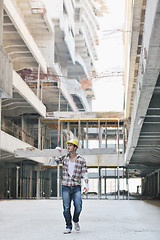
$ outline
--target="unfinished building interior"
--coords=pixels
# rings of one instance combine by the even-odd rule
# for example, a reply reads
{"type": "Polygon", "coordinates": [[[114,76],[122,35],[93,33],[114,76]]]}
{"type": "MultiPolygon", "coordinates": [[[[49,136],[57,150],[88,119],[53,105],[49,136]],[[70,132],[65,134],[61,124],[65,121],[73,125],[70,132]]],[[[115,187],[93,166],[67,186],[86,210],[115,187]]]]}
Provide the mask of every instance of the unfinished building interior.
{"type": "Polygon", "coordinates": [[[66,142],[73,137],[79,141],[79,152],[84,155],[88,165],[90,182],[90,191],[85,198],[130,199],[130,180],[140,179],[140,183],[137,187],[135,196],[156,198],[160,197],[160,128],[159,124],[160,112],[160,39],[160,1],[142,0],[126,1],[125,8],[125,23],[123,31],[124,53],[124,69],[123,74],[124,96],[124,112],[96,112],[92,112],[92,101],[94,94],[92,87],[92,79],[96,77],[95,62],[98,58],[97,49],[99,24],[97,19],[104,14],[108,14],[108,10],[103,1],[93,0],[65,0],[61,1],[17,0],[0,0],[0,120],[0,199],[32,199],[61,197],[61,166],[56,167],[51,157],[57,153],[56,146],[66,149],[66,142]]]}

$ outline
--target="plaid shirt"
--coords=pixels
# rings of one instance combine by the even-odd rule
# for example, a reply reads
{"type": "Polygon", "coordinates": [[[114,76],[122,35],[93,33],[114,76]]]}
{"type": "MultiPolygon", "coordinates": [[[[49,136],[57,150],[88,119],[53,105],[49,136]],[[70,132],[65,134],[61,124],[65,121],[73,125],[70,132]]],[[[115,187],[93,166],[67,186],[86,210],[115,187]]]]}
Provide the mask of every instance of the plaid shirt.
{"type": "Polygon", "coordinates": [[[84,175],[84,174],[88,172],[87,169],[87,167],[85,159],[79,155],[77,155],[77,157],[75,161],[75,165],[74,170],[72,177],[69,175],[68,171],[69,155],[67,155],[61,158],[57,159],[54,160],[58,163],[62,163],[62,185],[71,186],[81,185],[81,179],[84,175]]]}

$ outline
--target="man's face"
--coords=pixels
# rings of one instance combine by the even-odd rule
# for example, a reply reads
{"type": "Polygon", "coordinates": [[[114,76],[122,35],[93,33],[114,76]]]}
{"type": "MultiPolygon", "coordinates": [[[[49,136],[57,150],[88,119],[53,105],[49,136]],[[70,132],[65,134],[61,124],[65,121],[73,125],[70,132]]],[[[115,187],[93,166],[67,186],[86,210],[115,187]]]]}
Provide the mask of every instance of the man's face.
{"type": "Polygon", "coordinates": [[[74,152],[76,149],[76,147],[72,144],[69,143],[67,146],[67,149],[69,153],[72,152],[74,152]]]}

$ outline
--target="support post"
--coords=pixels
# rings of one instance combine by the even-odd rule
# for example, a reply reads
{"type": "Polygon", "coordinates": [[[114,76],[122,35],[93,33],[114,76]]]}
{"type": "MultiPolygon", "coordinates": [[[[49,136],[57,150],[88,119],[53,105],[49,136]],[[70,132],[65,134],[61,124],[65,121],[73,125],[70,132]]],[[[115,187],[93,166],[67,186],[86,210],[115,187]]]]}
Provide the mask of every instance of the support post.
{"type": "Polygon", "coordinates": [[[127,198],[129,201],[129,169],[126,169],[126,179],[127,193],[127,198]]]}
{"type": "Polygon", "coordinates": [[[157,175],[157,194],[159,197],[160,193],[160,170],[158,170],[157,175]]]}
{"type": "Polygon", "coordinates": [[[60,119],[58,119],[58,131],[57,142],[57,146],[59,146],[60,142],[60,119]]]}
{"type": "Polygon", "coordinates": [[[101,168],[102,167],[98,166],[98,199],[102,198],[101,197],[101,168]]]}
{"type": "Polygon", "coordinates": [[[60,87],[59,89],[59,93],[58,106],[58,110],[60,113],[61,105],[61,96],[60,87]]]}
{"type": "Polygon", "coordinates": [[[0,34],[1,32],[0,37],[0,46],[2,46],[3,42],[3,33],[2,35],[3,31],[3,10],[4,12],[3,0],[0,0],[0,34]]]}
{"type": "Polygon", "coordinates": [[[105,148],[107,148],[107,122],[105,122],[105,148]]]}
{"type": "Polygon", "coordinates": [[[117,151],[119,154],[119,137],[120,139],[119,134],[119,121],[118,119],[117,128],[117,151]]]}
{"type": "Polygon", "coordinates": [[[38,149],[41,149],[41,121],[39,117],[38,120],[38,149]]]}
{"type": "Polygon", "coordinates": [[[25,134],[25,122],[24,117],[22,114],[21,121],[22,135],[22,141],[25,141],[27,136],[25,134]]]}
{"type": "Polygon", "coordinates": [[[38,71],[37,84],[37,96],[39,99],[40,95],[39,97],[40,93],[40,65],[38,65],[38,71]]]}
{"type": "Polygon", "coordinates": [[[63,122],[61,122],[61,147],[63,150],[64,145],[63,147],[63,122]]]}
{"type": "Polygon", "coordinates": [[[104,189],[105,199],[106,197],[106,177],[105,175],[104,182],[104,189]]]}
{"type": "Polygon", "coordinates": [[[32,167],[30,169],[29,184],[29,197],[31,200],[32,196],[32,183],[33,185],[32,176],[33,176],[32,167]]]}
{"type": "Polygon", "coordinates": [[[98,138],[99,144],[99,148],[101,148],[101,132],[100,119],[98,119],[98,138]]]}
{"type": "Polygon", "coordinates": [[[39,199],[40,199],[40,171],[38,168],[37,173],[37,181],[36,194],[36,198],[39,199]]]}
{"type": "Polygon", "coordinates": [[[18,199],[18,195],[19,183],[19,168],[21,167],[17,166],[16,169],[16,199],[18,199]]]}
{"type": "Polygon", "coordinates": [[[80,145],[81,135],[81,127],[80,118],[78,121],[78,145],[80,145]]]}
{"type": "Polygon", "coordinates": [[[70,124],[71,123],[67,122],[67,141],[71,140],[70,139],[70,124]]]}
{"type": "Polygon", "coordinates": [[[88,134],[88,122],[86,122],[86,147],[87,149],[89,145],[88,144],[88,139],[89,141],[88,134]]]}
{"type": "Polygon", "coordinates": [[[119,165],[117,168],[117,198],[119,201],[120,197],[120,190],[119,177],[119,165]]]}
{"type": "Polygon", "coordinates": [[[43,101],[43,81],[41,79],[41,101],[43,101]]]}

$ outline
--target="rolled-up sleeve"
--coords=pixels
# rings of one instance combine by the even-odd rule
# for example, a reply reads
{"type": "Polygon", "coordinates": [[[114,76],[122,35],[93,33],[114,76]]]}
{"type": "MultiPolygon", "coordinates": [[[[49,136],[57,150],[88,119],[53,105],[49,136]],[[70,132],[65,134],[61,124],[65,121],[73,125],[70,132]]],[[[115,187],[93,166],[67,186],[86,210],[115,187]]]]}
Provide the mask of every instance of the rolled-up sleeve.
{"type": "Polygon", "coordinates": [[[88,174],[88,170],[87,165],[85,159],[83,160],[82,169],[82,175],[84,179],[84,180],[89,179],[88,174]]]}

